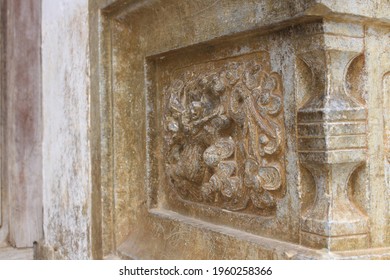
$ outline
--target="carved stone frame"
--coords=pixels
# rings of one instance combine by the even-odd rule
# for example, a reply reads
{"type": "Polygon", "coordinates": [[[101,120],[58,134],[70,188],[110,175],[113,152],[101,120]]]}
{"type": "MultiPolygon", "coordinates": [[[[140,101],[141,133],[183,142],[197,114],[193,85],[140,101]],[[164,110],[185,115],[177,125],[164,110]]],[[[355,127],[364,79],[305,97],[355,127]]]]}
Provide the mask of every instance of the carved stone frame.
{"type": "MultiPolygon", "coordinates": [[[[146,151],[146,124],[141,120],[146,116],[145,100],[147,75],[145,73],[145,58],[158,56],[175,49],[200,44],[213,45],[219,42],[217,38],[222,36],[231,40],[249,36],[262,36],[287,30],[298,37],[289,40],[299,40],[299,36],[303,36],[298,28],[292,30],[287,27],[297,23],[303,26],[318,25],[322,26],[324,16],[315,14],[288,21],[289,15],[282,24],[273,25],[273,21],[265,18],[264,22],[237,27],[228,33],[207,34],[198,38],[183,37],[182,41],[173,35],[173,44],[164,43],[159,47],[145,50],[147,44],[139,34],[141,26],[152,34],[148,26],[142,24],[142,9],[154,8],[158,9],[158,3],[140,1],[102,1],[91,5],[92,15],[90,21],[91,29],[91,45],[100,47],[91,49],[92,65],[92,113],[92,129],[94,153],[93,178],[96,187],[93,191],[93,205],[92,217],[94,222],[93,231],[96,237],[92,241],[95,245],[97,256],[115,252],[126,258],[259,258],[270,259],[354,257],[354,256],[369,257],[372,251],[345,253],[341,252],[336,256],[301,246],[299,222],[304,201],[298,199],[304,190],[300,184],[303,171],[299,171],[297,154],[298,150],[295,139],[297,124],[294,119],[298,111],[299,106],[295,96],[299,86],[290,90],[290,94],[285,95],[293,101],[288,113],[286,130],[291,132],[288,151],[297,158],[291,160],[288,172],[299,174],[293,184],[296,187],[287,189],[291,212],[288,221],[291,231],[284,241],[268,238],[263,235],[231,228],[193,217],[185,216],[169,210],[152,207],[154,194],[145,186],[147,154],[138,151],[146,151]],[[188,246],[192,248],[191,253],[184,250],[188,246]],[[195,244],[186,243],[190,238],[195,244]],[[140,20],[140,25],[131,25],[140,20]],[[176,248],[182,249],[173,254],[176,248]],[[99,246],[100,240],[103,246],[99,246]]],[[[381,249],[375,253],[384,256],[389,254],[388,249],[381,249]]],[[[297,70],[295,69],[290,77],[295,86],[297,70]]],[[[288,62],[295,68],[298,62],[295,58],[288,62]]],[[[380,247],[385,247],[387,243],[374,242],[380,247]]],[[[372,194],[374,201],[378,199],[378,195],[372,194]]],[[[372,220],[378,219],[374,214],[372,220]]]]}

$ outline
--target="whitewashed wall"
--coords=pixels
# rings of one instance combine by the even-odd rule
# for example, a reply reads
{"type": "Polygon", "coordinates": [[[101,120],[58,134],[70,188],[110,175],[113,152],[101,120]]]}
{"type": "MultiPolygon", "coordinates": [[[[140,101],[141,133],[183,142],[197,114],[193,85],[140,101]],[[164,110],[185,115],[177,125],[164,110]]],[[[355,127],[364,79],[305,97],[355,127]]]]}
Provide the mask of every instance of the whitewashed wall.
{"type": "Polygon", "coordinates": [[[88,0],[42,0],[42,57],[43,133],[43,191],[44,217],[43,228],[45,237],[43,246],[51,253],[53,258],[77,259],[91,258],[90,231],[91,226],[90,213],[91,181],[89,128],[90,122],[90,93],[88,35],[88,0]]]}

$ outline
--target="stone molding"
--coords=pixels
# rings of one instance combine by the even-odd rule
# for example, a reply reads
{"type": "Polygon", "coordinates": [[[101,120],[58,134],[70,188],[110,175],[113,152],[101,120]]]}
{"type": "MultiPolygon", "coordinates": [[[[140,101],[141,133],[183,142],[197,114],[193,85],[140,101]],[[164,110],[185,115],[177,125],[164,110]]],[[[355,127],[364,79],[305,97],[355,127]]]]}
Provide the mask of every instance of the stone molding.
{"type": "Polygon", "coordinates": [[[389,20],[381,11],[388,4],[376,0],[375,10],[346,1],[343,6],[331,5],[326,1],[296,1],[289,9],[266,10],[270,1],[263,1],[265,14],[256,18],[244,12],[257,9],[257,5],[249,1],[241,13],[229,17],[234,5],[229,1],[223,1],[209,8],[206,1],[186,2],[175,8],[169,0],[164,6],[154,1],[114,1],[92,5],[91,27],[92,45],[100,45],[91,64],[101,68],[92,73],[92,85],[99,93],[100,123],[96,132],[101,142],[101,162],[97,162],[101,173],[103,252],[107,254],[117,250],[123,256],[138,258],[223,258],[238,256],[249,258],[388,258],[389,239],[383,238],[383,232],[389,232],[388,193],[378,193],[377,189],[386,191],[385,163],[375,164],[374,154],[385,158],[386,130],[371,131],[377,124],[373,107],[379,95],[382,101],[381,122],[386,123],[386,77],[371,70],[379,64],[387,74],[388,58],[375,62],[373,46],[378,46],[377,53],[385,53],[384,43],[389,29],[389,20]],[[272,87],[270,97],[275,104],[280,102],[280,113],[265,119],[267,109],[262,102],[261,75],[254,79],[255,87],[245,83],[245,70],[239,76],[242,87],[229,83],[226,74],[230,64],[256,53],[259,59],[266,57],[263,77],[274,75],[281,85],[272,87]],[[271,122],[280,126],[281,144],[277,153],[272,158],[247,144],[255,142],[242,134],[245,122],[260,143],[264,131],[268,140],[276,139],[271,122]],[[251,242],[256,243],[256,251],[244,256],[236,252],[241,245],[247,248],[251,242]],[[238,143],[242,143],[242,155],[247,149],[250,158],[255,158],[257,165],[248,163],[248,158],[237,153],[238,143]],[[376,153],[371,134],[378,133],[382,147],[376,153]],[[261,169],[276,165],[279,175],[262,173],[261,169]],[[255,189],[269,196],[260,202],[250,192],[255,189]],[[292,245],[282,254],[271,254],[273,250],[284,252],[279,242],[292,245]],[[185,240],[193,240],[192,253],[185,251],[188,245],[185,240]],[[233,108],[240,99],[243,103],[240,111],[233,108]],[[371,88],[372,77],[381,82],[371,88]],[[145,247],[133,245],[147,239],[145,247]],[[372,180],[375,173],[383,177],[372,180]],[[250,170],[253,176],[244,176],[250,170]]]}

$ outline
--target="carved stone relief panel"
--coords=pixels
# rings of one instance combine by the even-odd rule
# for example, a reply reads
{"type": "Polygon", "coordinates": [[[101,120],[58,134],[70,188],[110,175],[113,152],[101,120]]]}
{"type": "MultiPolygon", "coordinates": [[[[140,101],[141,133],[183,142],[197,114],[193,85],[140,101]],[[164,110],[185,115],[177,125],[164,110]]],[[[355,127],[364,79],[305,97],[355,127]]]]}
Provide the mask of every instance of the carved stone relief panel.
{"type": "Polygon", "coordinates": [[[244,229],[256,227],[250,219],[267,218],[267,224],[272,223],[269,218],[276,215],[278,203],[286,194],[286,170],[285,155],[286,147],[283,75],[274,69],[276,63],[266,45],[260,46],[259,41],[252,38],[244,41],[251,47],[244,47],[237,43],[223,43],[214,47],[194,47],[171,53],[154,56],[148,59],[147,68],[149,83],[147,97],[149,145],[148,152],[150,162],[148,178],[152,200],[151,207],[162,208],[208,220],[218,219],[218,223],[224,223],[244,229]]]}
{"type": "MultiPolygon", "coordinates": [[[[372,244],[374,214],[384,212],[382,205],[370,202],[375,196],[371,189],[383,191],[380,185],[370,180],[373,154],[369,139],[373,135],[374,107],[371,89],[380,87],[383,73],[377,81],[369,75],[379,59],[367,49],[367,21],[340,14],[334,9],[308,5],[295,18],[287,6],[288,21],[280,22],[281,17],[264,9],[275,9],[274,1],[219,1],[210,5],[210,1],[167,1],[148,3],[115,4],[96,16],[96,27],[102,19],[104,33],[96,37],[103,39],[103,47],[90,50],[102,52],[98,68],[103,69],[91,81],[101,88],[99,99],[102,103],[103,129],[102,183],[103,203],[103,242],[107,252],[117,249],[120,255],[134,258],[335,258],[364,253],[372,244]],[[262,11],[263,15],[254,15],[252,11],[262,11]],[[104,84],[98,79],[105,77],[104,84]]],[[[377,215],[376,223],[378,229],[383,216],[377,215]]]]}
{"type": "Polygon", "coordinates": [[[265,51],[239,57],[196,65],[183,69],[177,70],[163,90],[164,140],[163,154],[167,156],[164,163],[165,173],[172,192],[178,197],[174,199],[199,203],[233,211],[241,211],[256,214],[270,213],[276,206],[276,192],[280,191],[284,182],[284,162],[283,151],[284,137],[282,104],[282,82],[279,73],[271,72],[269,57],[265,51]]]}

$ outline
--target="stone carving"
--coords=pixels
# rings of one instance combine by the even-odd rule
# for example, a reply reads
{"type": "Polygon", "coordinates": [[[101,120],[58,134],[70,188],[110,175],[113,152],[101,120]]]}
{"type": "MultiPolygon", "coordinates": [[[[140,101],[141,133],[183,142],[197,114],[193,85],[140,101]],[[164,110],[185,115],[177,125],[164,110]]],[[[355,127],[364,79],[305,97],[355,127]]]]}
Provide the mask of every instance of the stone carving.
{"type": "Polygon", "coordinates": [[[273,209],[276,204],[276,197],[283,191],[284,171],[284,144],[282,89],[281,75],[270,71],[269,59],[266,54],[258,53],[238,58],[192,66],[173,75],[172,81],[164,90],[164,147],[166,175],[174,192],[183,200],[201,203],[233,211],[256,212],[273,209]]]}
{"type": "Polygon", "coordinates": [[[299,156],[301,164],[306,167],[313,176],[316,186],[316,197],[312,205],[303,215],[301,219],[302,241],[305,245],[329,248],[339,250],[346,249],[352,246],[356,248],[368,246],[368,219],[354,204],[348,197],[348,180],[357,167],[366,161],[366,123],[367,113],[364,105],[345,92],[344,82],[347,64],[360,54],[352,51],[326,49],[310,51],[302,54],[301,57],[313,71],[313,95],[298,112],[298,140],[299,156]]]}

